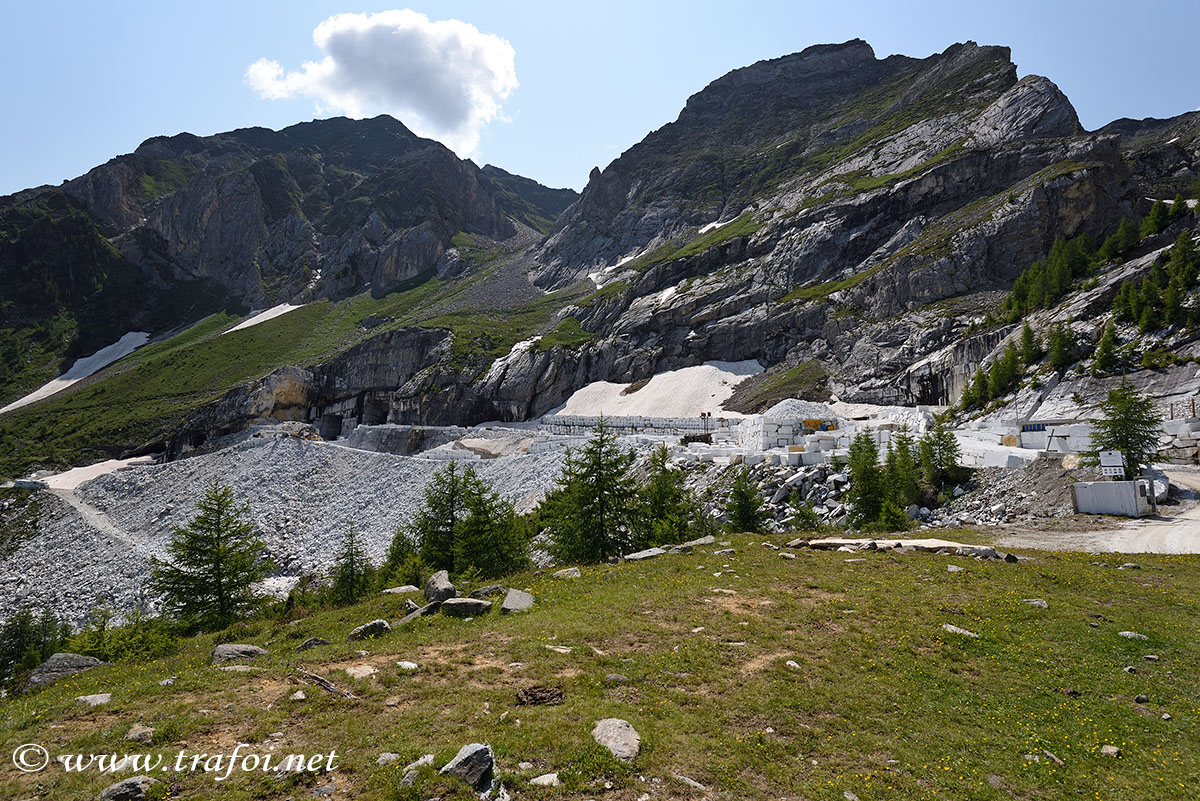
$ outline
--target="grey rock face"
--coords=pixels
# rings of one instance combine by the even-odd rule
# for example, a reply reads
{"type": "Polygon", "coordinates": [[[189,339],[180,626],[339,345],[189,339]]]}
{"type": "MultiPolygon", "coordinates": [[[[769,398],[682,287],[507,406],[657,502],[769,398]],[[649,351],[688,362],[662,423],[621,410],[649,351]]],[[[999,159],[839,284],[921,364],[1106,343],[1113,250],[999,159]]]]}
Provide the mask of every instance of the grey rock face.
{"type": "Polygon", "coordinates": [[[596,742],[610,751],[616,758],[626,761],[634,759],[640,751],[640,735],[630,723],[622,719],[610,718],[597,721],[592,731],[592,735],[596,742]]]}
{"type": "Polygon", "coordinates": [[[93,657],[63,652],[54,654],[41,665],[32,671],[25,686],[27,691],[43,688],[61,679],[87,670],[105,663],[93,657]]]}
{"type": "Polygon", "coordinates": [[[210,664],[256,658],[267,653],[265,649],[255,645],[229,643],[217,645],[213,650],[210,656],[210,664]]]}
{"type": "Polygon", "coordinates": [[[506,614],[531,609],[535,604],[535,599],[530,593],[516,589],[509,589],[505,596],[501,606],[501,614],[506,614]]]}
{"type": "Polygon", "coordinates": [[[111,785],[103,790],[97,797],[101,801],[147,801],[149,790],[159,782],[148,776],[142,775],[129,778],[111,785]]]}
{"type": "Polygon", "coordinates": [[[473,743],[462,747],[455,757],[441,769],[440,773],[456,776],[476,790],[481,792],[491,788],[494,766],[494,756],[489,745],[473,743]]]}
{"type": "Polygon", "coordinates": [[[487,600],[471,598],[449,598],[441,603],[440,611],[444,614],[454,617],[472,617],[484,614],[491,608],[492,602],[487,600]]]}
{"type": "Polygon", "coordinates": [[[457,591],[454,585],[450,582],[448,572],[443,569],[434,573],[427,581],[424,590],[425,599],[431,603],[439,603],[457,596],[457,591]]]}
{"type": "Polygon", "coordinates": [[[376,619],[353,629],[348,636],[348,640],[355,641],[375,638],[390,633],[391,627],[387,621],[382,619],[376,619]]]}

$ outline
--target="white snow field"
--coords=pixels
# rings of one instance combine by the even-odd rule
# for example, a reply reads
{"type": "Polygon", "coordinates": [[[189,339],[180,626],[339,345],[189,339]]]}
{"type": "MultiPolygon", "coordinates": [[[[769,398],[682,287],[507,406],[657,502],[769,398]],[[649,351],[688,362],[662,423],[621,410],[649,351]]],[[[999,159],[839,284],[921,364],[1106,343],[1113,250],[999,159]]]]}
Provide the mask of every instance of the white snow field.
{"type": "Polygon", "coordinates": [[[69,370],[36,390],[9,404],[0,409],[0,414],[19,408],[51,396],[92,375],[101,369],[121,359],[146,343],[150,335],[145,332],[128,332],[116,342],[86,357],[78,359],[69,370]]]}
{"type": "Polygon", "coordinates": [[[703,412],[711,412],[718,417],[742,417],[737,413],[724,410],[720,407],[732,394],[736,386],[747,378],[764,370],[756,359],[736,362],[712,361],[699,365],[657,374],[644,386],[632,393],[622,394],[630,385],[601,381],[590,384],[576,391],[554,414],[589,416],[607,415],[681,418],[698,416],[703,412]]]}
{"type": "Polygon", "coordinates": [[[257,313],[222,333],[223,335],[258,325],[297,309],[301,308],[306,304],[295,305],[283,303],[266,310],[257,313]]]}
{"type": "Polygon", "coordinates": [[[72,469],[53,475],[42,478],[48,488],[58,490],[74,490],[83,483],[115,471],[130,467],[154,464],[156,459],[153,455],[120,460],[112,459],[86,466],[72,469]]]}

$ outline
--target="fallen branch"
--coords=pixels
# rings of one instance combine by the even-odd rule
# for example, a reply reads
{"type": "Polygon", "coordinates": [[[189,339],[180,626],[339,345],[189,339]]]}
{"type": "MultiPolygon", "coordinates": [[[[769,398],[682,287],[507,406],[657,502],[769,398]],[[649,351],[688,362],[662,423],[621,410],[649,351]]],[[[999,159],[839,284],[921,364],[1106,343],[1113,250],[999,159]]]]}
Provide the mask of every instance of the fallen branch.
{"type": "Polygon", "coordinates": [[[295,672],[329,693],[352,700],[359,700],[357,696],[350,692],[339,688],[331,682],[324,678],[318,675],[299,668],[294,668],[295,672]]]}

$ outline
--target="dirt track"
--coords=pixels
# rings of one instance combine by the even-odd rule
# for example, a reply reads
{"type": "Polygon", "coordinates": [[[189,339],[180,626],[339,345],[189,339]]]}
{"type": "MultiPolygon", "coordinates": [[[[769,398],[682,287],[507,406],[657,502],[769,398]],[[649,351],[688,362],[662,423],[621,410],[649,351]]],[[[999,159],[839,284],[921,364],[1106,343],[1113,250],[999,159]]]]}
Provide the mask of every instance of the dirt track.
{"type": "MultiPolygon", "coordinates": [[[[1008,531],[999,539],[997,545],[1007,547],[1062,551],[1137,553],[1190,554],[1200,553],[1200,504],[1193,503],[1182,507],[1160,507],[1160,516],[1120,522],[1116,527],[1106,530],[1084,531],[1008,531]]],[[[1171,470],[1166,472],[1172,482],[1200,493],[1200,473],[1171,470]]]]}

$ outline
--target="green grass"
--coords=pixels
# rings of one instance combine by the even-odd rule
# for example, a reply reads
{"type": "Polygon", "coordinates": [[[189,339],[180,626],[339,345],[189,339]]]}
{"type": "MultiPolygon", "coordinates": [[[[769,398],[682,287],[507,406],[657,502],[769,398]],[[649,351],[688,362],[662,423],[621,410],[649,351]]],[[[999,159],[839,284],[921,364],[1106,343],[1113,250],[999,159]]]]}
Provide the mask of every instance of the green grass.
{"type": "MultiPolygon", "coordinates": [[[[736,553],[715,557],[704,551],[625,565],[585,568],[582,580],[562,582],[540,573],[514,576],[506,583],[533,591],[539,605],[521,616],[486,615],[470,622],[436,617],[370,642],[346,643],[349,628],[374,617],[399,618],[403,599],[383,596],[347,609],[317,612],[293,625],[261,621],[185,642],[179,655],[141,665],[114,664],[71,678],[41,693],[0,702],[0,753],[26,742],[43,743],[52,752],[216,752],[242,740],[259,754],[271,732],[283,732],[278,752],[339,752],[334,776],[281,786],[242,776],[223,783],[188,772],[175,778],[175,797],[242,800],[308,797],[312,787],[336,781],[339,796],[375,800],[468,797],[464,789],[434,774],[464,743],[490,743],[509,791],[519,798],[636,797],[654,787],[654,798],[698,797],[672,777],[681,773],[707,786],[713,799],[796,798],[841,801],[846,790],[864,799],[1179,799],[1193,794],[1200,740],[1200,645],[1194,635],[1200,595],[1200,562],[1194,557],[1139,556],[1141,571],[1118,571],[1092,556],[1042,553],[1022,564],[988,563],[923,554],[869,554],[849,564],[845,553],[801,551],[790,561],[760,546],[761,537],[734,536],[736,553]],[[595,719],[626,718],[642,735],[642,751],[631,766],[618,765],[595,748],[589,733],[595,719]],[[271,652],[256,673],[227,673],[204,664],[216,641],[265,643],[271,652]],[[383,750],[400,754],[399,766],[427,752],[437,756],[412,790],[399,787],[401,770],[374,765],[383,750]],[[515,692],[532,685],[560,686],[566,701],[558,706],[517,706],[515,692]],[[306,684],[290,670],[295,664],[358,694],[359,702],[336,698],[306,684]],[[154,747],[134,746],[122,740],[133,722],[160,729],[154,747]],[[556,789],[530,787],[527,778],[557,770],[570,785],[556,789]],[[102,691],[114,693],[109,706],[85,709],[73,697],[102,691]],[[351,680],[341,669],[364,662],[380,669],[373,679],[351,680]],[[312,635],[335,643],[296,655],[290,649],[312,635]],[[416,674],[400,676],[394,664],[403,658],[421,665],[416,674]],[[942,631],[945,622],[980,634],[972,640],[942,631]],[[1117,636],[1128,628],[1150,637],[1142,643],[1117,636]],[[1105,743],[1122,748],[1120,760],[1099,754],[1105,743]],[[1022,603],[1022,598],[1046,598],[1046,611],[1022,603]],[[629,677],[626,684],[606,684],[610,672],[629,677]],[[547,644],[571,647],[568,655],[548,651],[547,644]],[[308,700],[288,700],[300,688],[308,700]],[[157,682],[174,673],[173,687],[157,682]],[[948,574],[948,562],[967,568],[948,574]],[[1042,748],[1065,762],[1051,763],[1042,748]]],[[[51,769],[41,774],[0,773],[0,797],[93,798],[112,778],[51,769]]]]}
{"type": "Polygon", "coordinates": [[[818,360],[809,360],[785,369],[774,369],[747,379],[739,384],[730,398],[723,406],[727,409],[748,414],[760,413],[782,400],[789,398],[824,400],[828,399],[827,373],[818,360]]]}
{"type": "Polygon", "coordinates": [[[577,318],[569,316],[563,319],[555,329],[542,337],[534,346],[535,352],[543,352],[555,347],[577,348],[598,338],[596,334],[587,331],[583,329],[577,318]]]}

